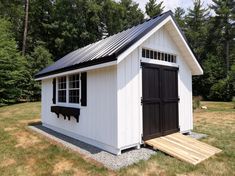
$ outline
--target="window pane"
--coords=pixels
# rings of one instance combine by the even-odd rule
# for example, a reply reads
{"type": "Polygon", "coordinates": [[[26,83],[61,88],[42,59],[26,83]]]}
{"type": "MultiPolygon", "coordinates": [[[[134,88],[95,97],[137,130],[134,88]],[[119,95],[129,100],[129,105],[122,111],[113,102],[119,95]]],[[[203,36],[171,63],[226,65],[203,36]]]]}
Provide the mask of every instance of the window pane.
{"type": "Polygon", "coordinates": [[[69,102],[72,103],[79,103],[79,89],[75,89],[77,90],[69,90],[69,102]]]}
{"type": "Polygon", "coordinates": [[[142,49],[142,57],[145,57],[145,49],[142,49]]]}
{"type": "Polygon", "coordinates": [[[165,61],[167,61],[167,54],[165,54],[165,61]]]}
{"type": "Polygon", "coordinates": [[[146,58],[149,58],[150,52],[149,54],[149,50],[146,50],[146,58]]]}
{"type": "Polygon", "coordinates": [[[153,51],[151,49],[150,54],[150,58],[153,59],[153,51]]]}
{"type": "Polygon", "coordinates": [[[158,52],[158,60],[161,60],[160,52],[158,52]]]}
{"type": "MultiPolygon", "coordinates": [[[[142,57],[153,59],[160,60],[168,62],[171,62],[176,63],[176,56],[175,56],[172,54],[170,54],[162,52],[154,51],[155,50],[142,49],[142,57]]],[[[77,86],[76,84],[75,87],[79,87],[79,83],[77,86]]],[[[75,80],[79,79],[80,78],[76,78],[75,80]]],[[[74,86],[74,85],[72,86],[73,88],[74,86]]]]}
{"type": "Polygon", "coordinates": [[[58,102],[66,102],[66,76],[62,76],[64,77],[59,77],[58,80],[58,102]]]}
{"type": "Polygon", "coordinates": [[[172,58],[175,56],[171,55],[171,59],[170,62],[173,62],[174,59],[172,58]]]}
{"type": "Polygon", "coordinates": [[[66,90],[59,90],[58,93],[58,101],[61,102],[66,102],[66,90]]]}
{"type": "Polygon", "coordinates": [[[157,52],[155,50],[154,55],[154,59],[157,59],[157,52]]]}
{"type": "Polygon", "coordinates": [[[69,88],[79,88],[79,74],[75,74],[77,75],[73,75],[69,76],[69,88]]]}
{"type": "Polygon", "coordinates": [[[79,87],[80,87],[79,82],[80,81],[79,78],[79,74],[75,74],[77,75],[73,75],[69,76],[69,103],[79,103],[79,90],[80,92],[79,87]]]}
{"type": "Polygon", "coordinates": [[[171,62],[171,56],[172,55],[168,54],[168,62],[171,62]]]}
{"type": "Polygon", "coordinates": [[[164,53],[161,53],[161,60],[164,60],[164,53]]]}

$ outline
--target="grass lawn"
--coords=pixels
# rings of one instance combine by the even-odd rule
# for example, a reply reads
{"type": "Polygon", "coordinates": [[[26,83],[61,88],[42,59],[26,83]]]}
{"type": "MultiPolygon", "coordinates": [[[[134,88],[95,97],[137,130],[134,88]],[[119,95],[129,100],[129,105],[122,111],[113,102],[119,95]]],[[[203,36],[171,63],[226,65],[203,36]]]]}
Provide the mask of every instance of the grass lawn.
{"type": "Polygon", "coordinates": [[[39,121],[40,115],[40,103],[26,103],[2,107],[0,109],[0,176],[11,175],[60,175],[141,175],[225,175],[235,175],[235,111],[233,103],[211,102],[202,102],[202,105],[208,106],[208,110],[196,110],[194,113],[194,131],[208,134],[208,137],[202,140],[203,141],[219,148],[223,150],[223,152],[211,158],[196,166],[185,163],[159,152],[147,161],[142,161],[132,166],[122,169],[117,172],[110,171],[103,167],[99,164],[94,162],[79,154],[64,148],[60,145],[28,129],[27,124],[32,122],[39,121]]]}

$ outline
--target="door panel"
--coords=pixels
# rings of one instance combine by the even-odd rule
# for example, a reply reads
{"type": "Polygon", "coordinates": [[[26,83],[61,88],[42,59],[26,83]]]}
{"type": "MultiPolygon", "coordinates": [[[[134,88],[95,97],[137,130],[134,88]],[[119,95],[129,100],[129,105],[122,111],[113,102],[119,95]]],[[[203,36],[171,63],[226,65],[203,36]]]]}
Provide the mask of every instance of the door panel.
{"type": "Polygon", "coordinates": [[[173,67],[169,67],[152,64],[142,63],[142,84],[143,96],[142,100],[143,110],[143,139],[145,140],[171,133],[177,131],[178,131],[178,69],[173,67]]]}
{"type": "Polygon", "coordinates": [[[162,131],[164,135],[170,134],[170,133],[178,131],[178,117],[177,119],[178,115],[177,117],[178,111],[178,107],[176,103],[168,102],[170,103],[165,103],[164,106],[164,113],[163,124],[162,131]]]}
{"type": "Polygon", "coordinates": [[[160,104],[158,103],[146,103],[143,108],[143,113],[144,113],[146,118],[145,119],[143,123],[144,134],[148,136],[152,136],[153,137],[161,134],[160,127],[160,104]]]}

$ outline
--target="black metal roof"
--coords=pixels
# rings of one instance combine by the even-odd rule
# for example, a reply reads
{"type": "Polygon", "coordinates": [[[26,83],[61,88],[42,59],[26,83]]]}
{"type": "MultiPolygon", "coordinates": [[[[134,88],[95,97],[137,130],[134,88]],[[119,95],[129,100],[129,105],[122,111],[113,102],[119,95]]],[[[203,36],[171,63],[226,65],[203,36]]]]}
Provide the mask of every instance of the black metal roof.
{"type": "Polygon", "coordinates": [[[38,78],[63,72],[89,66],[108,62],[116,60],[118,56],[126,50],[132,45],[136,42],[170,15],[172,16],[172,11],[168,11],[163,13],[148,20],[138,25],[128,29],[106,38],[76,50],[66,55],[57,61],[53,64],[45,68],[36,74],[34,78],[38,78]]]}

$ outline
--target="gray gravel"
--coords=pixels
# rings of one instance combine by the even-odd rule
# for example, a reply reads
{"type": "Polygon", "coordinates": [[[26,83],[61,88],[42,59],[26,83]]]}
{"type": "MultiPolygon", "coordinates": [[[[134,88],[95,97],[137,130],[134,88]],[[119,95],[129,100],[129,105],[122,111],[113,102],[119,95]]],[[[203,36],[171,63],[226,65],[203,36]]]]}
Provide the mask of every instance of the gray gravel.
{"type": "Polygon", "coordinates": [[[205,134],[193,132],[189,132],[191,133],[187,135],[189,136],[196,139],[206,138],[208,136],[205,134]]]}
{"type": "Polygon", "coordinates": [[[29,126],[29,128],[41,134],[42,134],[51,139],[61,143],[66,147],[85,155],[101,163],[106,167],[113,170],[117,170],[123,167],[125,167],[131,165],[140,161],[141,160],[147,160],[154,154],[157,152],[153,150],[148,148],[133,149],[125,151],[121,154],[122,155],[117,156],[93,146],[80,141],[75,139],[56,132],[40,125],[35,125],[33,126],[29,126]]]}

